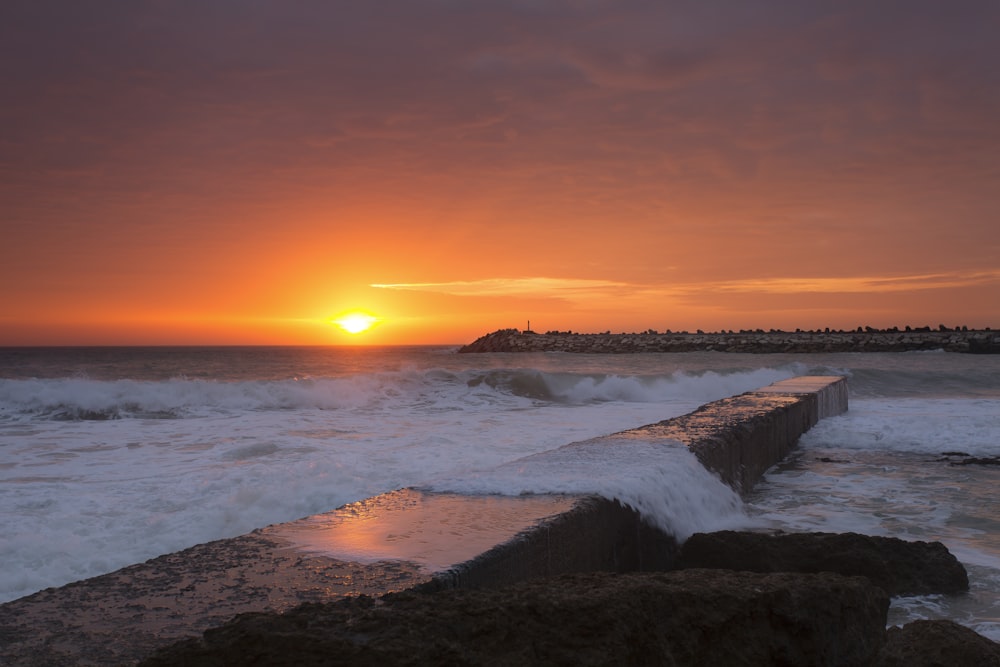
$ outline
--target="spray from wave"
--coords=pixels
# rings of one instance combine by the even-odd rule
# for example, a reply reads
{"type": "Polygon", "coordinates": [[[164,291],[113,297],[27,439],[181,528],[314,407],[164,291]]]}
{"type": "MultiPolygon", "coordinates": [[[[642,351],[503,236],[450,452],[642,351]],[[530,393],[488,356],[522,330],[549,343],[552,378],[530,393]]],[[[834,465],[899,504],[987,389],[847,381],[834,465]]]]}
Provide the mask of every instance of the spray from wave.
{"type": "Polygon", "coordinates": [[[497,369],[472,374],[467,381],[469,387],[487,386],[499,392],[532,399],[574,405],[615,401],[642,403],[673,401],[680,398],[709,401],[746,391],[794,376],[798,372],[794,366],[780,369],[767,368],[725,373],[713,371],[694,373],[678,371],[666,374],[640,375],[551,372],[529,369],[497,369]]]}

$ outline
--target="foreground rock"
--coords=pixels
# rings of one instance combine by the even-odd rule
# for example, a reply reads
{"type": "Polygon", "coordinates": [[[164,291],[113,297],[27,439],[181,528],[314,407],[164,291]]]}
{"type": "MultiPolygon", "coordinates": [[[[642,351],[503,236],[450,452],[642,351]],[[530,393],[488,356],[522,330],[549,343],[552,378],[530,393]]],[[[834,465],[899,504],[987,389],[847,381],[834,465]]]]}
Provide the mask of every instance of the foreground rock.
{"type": "Polygon", "coordinates": [[[959,665],[982,667],[1000,667],[1000,645],[959,624],[945,620],[930,621],[916,621],[899,628],[891,628],[887,634],[886,643],[879,656],[876,667],[949,667],[959,665]]]}
{"type": "Polygon", "coordinates": [[[679,567],[720,568],[756,572],[834,572],[846,575],[866,577],[892,595],[951,594],[967,591],[969,587],[967,572],[960,562],[939,542],[904,541],[897,538],[867,536],[854,533],[782,533],[776,534],[730,531],[694,534],[680,549],[679,567]]]}
{"type": "Polygon", "coordinates": [[[535,580],[496,590],[450,590],[433,593],[404,592],[375,599],[360,596],[326,604],[308,604],[284,614],[246,614],[227,625],[160,651],[142,664],[148,666],[246,664],[289,665],[347,665],[490,664],[494,665],[557,664],[590,665],[623,664],[700,665],[872,665],[882,646],[889,599],[885,592],[865,579],[831,574],[764,574],[711,570],[687,570],[667,573],[623,574],[592,573],[535,580]]]}

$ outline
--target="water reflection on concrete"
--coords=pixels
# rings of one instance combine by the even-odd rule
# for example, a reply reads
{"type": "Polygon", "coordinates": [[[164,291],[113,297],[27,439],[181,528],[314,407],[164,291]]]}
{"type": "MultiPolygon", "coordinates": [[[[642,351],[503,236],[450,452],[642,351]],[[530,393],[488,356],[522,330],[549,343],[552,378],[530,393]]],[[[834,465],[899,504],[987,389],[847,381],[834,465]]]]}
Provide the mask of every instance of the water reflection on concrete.
{"type": "Polygon", "coordinates": [[[409,561],[430,572],[439,572],[469,560],[535,526],[542,520],[567,511],[579,500],[578,496],[556,495],[490,496],[469,496],[404,489],[351,504],[334,511],[263,529],[268,536],[288,543],[291,548],[304,553],[318,554],[345,561],[374,562],[385,560],[409,561]]]}

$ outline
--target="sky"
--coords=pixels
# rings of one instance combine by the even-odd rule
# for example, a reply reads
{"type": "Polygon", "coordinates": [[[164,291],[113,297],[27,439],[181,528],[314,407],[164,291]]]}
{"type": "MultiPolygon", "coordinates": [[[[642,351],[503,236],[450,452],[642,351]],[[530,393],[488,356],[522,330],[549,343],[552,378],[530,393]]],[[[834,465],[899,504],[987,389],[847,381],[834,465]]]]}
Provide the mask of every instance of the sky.
{"type": "Polygon", "coordinates": [[[993,0],[775,1],[297,0],[4,0],[0,13],[0,345],[237,344],[456,344],[500,328],[591,332],[932,326],[1000,327],[1000,4],[993,0]],[[376,326],[352,335],[332,322],[353,310],[370,314],[376,326]]]}

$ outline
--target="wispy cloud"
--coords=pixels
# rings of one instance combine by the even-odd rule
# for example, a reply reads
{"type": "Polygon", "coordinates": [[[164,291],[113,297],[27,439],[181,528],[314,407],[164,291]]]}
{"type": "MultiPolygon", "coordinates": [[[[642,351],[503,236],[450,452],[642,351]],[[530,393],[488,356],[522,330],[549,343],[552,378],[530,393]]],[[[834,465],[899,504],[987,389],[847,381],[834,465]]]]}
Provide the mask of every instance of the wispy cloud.
{"type": "Polygon", "coordinates": [[[432,292],[461,296],[535,296],[577,299],[635,288],[634,286],[621,282],[602,280],[537,277],[528,278],[496,278],[468,281],[455,281],[435,283],[415,283],[371,284],[375,288],[432,292]]]}
{"type": "Polygon", "coordinates": [[[713,282],[689,286],[680,291],[710,291],[736,293],[766,293],[770,294],[795,293],[884,293],[936,289],[969,287],[1000,281],[1000,271],[996,270],[966,272],[952,272],[898,276],[864,276],[820,278],[816,277],[792,277],[713,282]]]}
{"type": "Polygon", "coordinates": [[[750,278],[744,280],[710,281],[695,283],[672,282],[665,284],[651,284],[606,280],[540,277],[520,278],[495,278],[466,281],[413,283],[371,284],[373,288],[430,292],[460,296],[498,297],[547,297],[578,301],[594,298],[623,297],[669,297],[680,298],[713,293],[774,294],[818,293],[887,293],[950,288],[961,288],[1000,282],[1000,270],[937,273],[895,276],[807,277],[750,278]]]}

